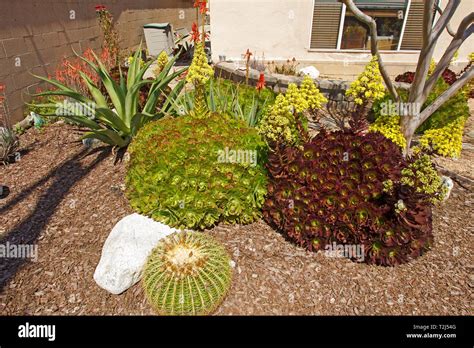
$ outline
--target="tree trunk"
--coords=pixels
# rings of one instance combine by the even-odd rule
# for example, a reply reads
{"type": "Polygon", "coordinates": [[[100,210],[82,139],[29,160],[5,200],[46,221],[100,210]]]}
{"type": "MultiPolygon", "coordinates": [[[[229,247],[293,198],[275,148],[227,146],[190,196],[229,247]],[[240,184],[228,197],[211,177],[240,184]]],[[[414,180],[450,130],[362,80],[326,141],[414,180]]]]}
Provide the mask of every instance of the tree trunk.
{"type": "Polygon", "coordinates": [[[406,147],[404,151],[404,156],[406,157],[409,153],[409,151],[413,137],[417,128],[418,128],[418,125],[416,121],[416,115],[403,115],[400,120],[401,124],[401,131],[404,136],[406,140],[406,147]]]}

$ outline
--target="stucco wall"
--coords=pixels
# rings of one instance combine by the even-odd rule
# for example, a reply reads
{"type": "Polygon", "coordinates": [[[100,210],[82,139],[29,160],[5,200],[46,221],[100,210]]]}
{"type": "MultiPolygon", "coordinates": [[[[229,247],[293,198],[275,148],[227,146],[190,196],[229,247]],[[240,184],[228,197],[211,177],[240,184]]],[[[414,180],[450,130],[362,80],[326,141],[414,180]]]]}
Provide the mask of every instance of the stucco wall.
{"type": "MultiPolygon", "coordinates": [[[[366,63],[370,58],[370,53],[350,53],[314,51],[309,50],[310,35],[312,23],[313,0],[212,0],[210,6],[213,59],[217,61],[220,55],[226,55],[227,59],[239,59],[248,48],[259,57],[264,53],[267,61],[276,60],[285,60],[294,57],[300,62],[301,66],[313,64],[325,75],[332,77],[336,76],[345,79],[351,79],[363,70],[366,63]]],[[[413,69],[418,58],[418,53],[414,52],[409,53],[395,52],[388,54],[383,54],[384,61],[388,64],[390,74],[395,75],[413,69]]],[[[452,27],[455,29],[465,14],[473,11],[474,4],[473,0],[463,0],[452,22],[452,27]]],[[[463,66],[467,60],[467,55],[474,50],[474,37],[471,37],[460,50],[459,67],[463,66]]],[[[444,32],[435,51],[435,60],[439,59],[450,41],[450,36],[444,32]]],[[[446,6],[447,0],[442,0],[441,7],[446,6]]]]}
{"type": "Polygon", "coordinates": [[[114,16],[121,39],[121,48],[130,49],[138,45],[143,35],[143,25],[152,22],[171,22],[175,28],[185,27],[190,28],[195,16],[192,0],[137,0],[131,1],[109,0],[0,0],[0,83],[6,85],[8,103],[13,121],[19,121],[23,116],[24,102],[29,100],[28,92],[35,93],[37,81],[30,73],[46,76],[49,74],[53,75],[56,67],[63,57],[73,56],[72,47],[80,53],[90,47],[94,49],[100,48],[102,42],[95,12],[95,5],[104,4],[114,16]],[[74,11],[75,18],[71,19],[71,11],[74,11]]]}

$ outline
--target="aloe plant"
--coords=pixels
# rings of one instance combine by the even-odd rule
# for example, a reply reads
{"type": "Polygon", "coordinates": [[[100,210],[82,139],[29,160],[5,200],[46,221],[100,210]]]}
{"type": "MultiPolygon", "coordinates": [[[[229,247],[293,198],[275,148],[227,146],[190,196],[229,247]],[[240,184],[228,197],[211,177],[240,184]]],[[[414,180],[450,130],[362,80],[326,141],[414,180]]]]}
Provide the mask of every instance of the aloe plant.
{"type": "MultiPolygon", "coordinates": [[[[88,129],[83,136],[84,139],[97,139],[110,145],[122,148],[127,146],[142,126],[151,121],[161,118],[166,114],[184,86],[185,81],[180,81],[169,94],[165,103],[157,113],[157,104],[162,93],[174,79],[184,72],[186,68],[170,73],[177,58],[171,59],[154,81],[143,78],[152,61],[140,66],[141,44],[135,53],[126,78],[120,73],[120,79],[119,84],[114,80],[107,69],[97,56],[93,53],[95,62],[79,57],[91,67],[98,75],[108,94],[103,95],[100,89],[85,73],[80,73],[92,96],[92,100],[73,89],[56,80],[34,75],[39,79],[55,86],[56,90],[39,93],[34,96],[62,96],[74,101],[79,106],[73,110],[71,115],[61,115],[88,129]],[[150,83],[150,90],[143,108],[139,110],[139,97],[140,89],[150,83]]],[[[57,113],[43,116],[58,116],[57,113]]],[[[36,105],[42,107],[47,107],[52,105],[36,105]]]]}
{"type": "MultiPolygon", "coordinates": [[[[253,88],[220,79],[211,79],[208,85],[208,95],[207,102],[209,110],[214,113],[224,114],[228,114],[236,119],[243,120],[248,126],[253,127],[257,125],[266,109],[272,104],[275,98],[275,94],[268,90],[260,94],[253,88]]],[[[177,115],[185,115],[190,113],[194,108],[194,99],[191,93],[187,93],[172,101],[171,113],[177,115]]]]}

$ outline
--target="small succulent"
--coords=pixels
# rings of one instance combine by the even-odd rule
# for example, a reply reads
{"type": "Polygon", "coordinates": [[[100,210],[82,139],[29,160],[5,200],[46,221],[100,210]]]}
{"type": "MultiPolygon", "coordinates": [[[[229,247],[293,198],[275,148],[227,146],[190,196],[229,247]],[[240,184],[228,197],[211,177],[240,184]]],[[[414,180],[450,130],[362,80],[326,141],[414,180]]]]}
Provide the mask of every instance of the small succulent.
{"type": "Polygon", "coordinates": [[[149,257],[145,267],[142,282],[148,301],[160,315],[204,315],[211,314],[222,302],[230,289],[232,278],[232,269],[230,265],[231,260],[224,247],[208,235],[197,232],[181,232],[169,236],[161,240],[158,246],[154,249],[149,257]]]}
{"type": "Polygon", "coordinates": [[[10,159],[14,154],[17,150],[19,145],[19,141],[15,133],[11,130],[6,128],[0,127],[0,163],[9,163],[10,159]]]}

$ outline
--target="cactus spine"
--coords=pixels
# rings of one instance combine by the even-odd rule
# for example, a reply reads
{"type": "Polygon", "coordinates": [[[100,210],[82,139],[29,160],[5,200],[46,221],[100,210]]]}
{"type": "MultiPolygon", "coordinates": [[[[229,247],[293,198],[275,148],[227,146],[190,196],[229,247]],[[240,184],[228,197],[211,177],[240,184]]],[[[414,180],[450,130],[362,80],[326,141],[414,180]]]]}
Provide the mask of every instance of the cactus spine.
{"type": "Polygon", "coordinates": [[[206,315],[212,313],[222,302],[231,286],[232,274],[229,257],[223,246],[208,235],[197,232],[183,232],[171,235],[160,241],[159,245],[152,251],[144,270],[143,283],[147,299],[160,315],[206,315]]]}

